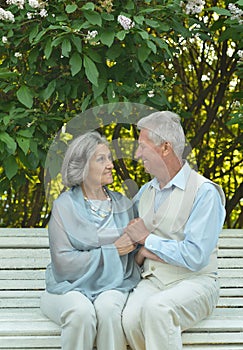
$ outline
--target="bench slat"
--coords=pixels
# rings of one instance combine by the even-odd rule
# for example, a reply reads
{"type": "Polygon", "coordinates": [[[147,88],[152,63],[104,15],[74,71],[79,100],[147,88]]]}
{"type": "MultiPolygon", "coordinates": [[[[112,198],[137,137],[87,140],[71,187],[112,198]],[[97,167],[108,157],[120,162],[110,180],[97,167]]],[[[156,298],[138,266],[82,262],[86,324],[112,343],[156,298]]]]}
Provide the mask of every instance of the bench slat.
{"type": "Polygon", "coordinates": [[[7,336],[0,337],[0,349],[2,348],[6,348],[10,350],[17,349],[22,349],[26,350],[31,347],[36,348],[44,347],[42,348],[47,349],[48,349],[53,347],[59,349],[61,349],[60,340],[60,336],[50,336],[46,337],[46,336],[37,335],[33,337],[29,336],[19,336],[15,337],[7,336]],[[21,348],[21,344],[23,344],[21,348]]]}
{"type": "MultiPolygon", "coordinates": [[[[40,296],[45,287],[44,277],[46,265],[50,262],[49,243],[47,229],[38,228],[16,229],[7,229],[0,229],[0,350],[28,350],[61,349],[60,342],[60,327],[45,317],[39,309],[40,296]]],[[[243,350],[243,230],[234,230],[222,230],[219,241],[219,257],[220,297],[218,305],[209,318],[200,322],[191,329],[183,333],[183,349],[190,350],[243,350]]]]}
{"type": "Polygon", "coordinates": [[[233,344],[231,343],[238,344],[243,344],[243,332],[229,332],[225,331],[227,332],[221,332],[213,333],[215,332],[195,333],[186,333],[186,332],[182,334],[183,343],[190,344],[210,344],[210,347],[207,347],[211,350],[211,344],[233,344]]]}

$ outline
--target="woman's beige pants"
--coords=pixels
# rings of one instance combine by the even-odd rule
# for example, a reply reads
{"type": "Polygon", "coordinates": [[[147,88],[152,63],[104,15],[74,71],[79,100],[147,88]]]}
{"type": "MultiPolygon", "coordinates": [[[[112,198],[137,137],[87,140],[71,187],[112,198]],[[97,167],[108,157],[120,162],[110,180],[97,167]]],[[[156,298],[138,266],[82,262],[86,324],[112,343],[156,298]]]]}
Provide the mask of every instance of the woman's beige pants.
{"type": "Polygon", "coordinates": [[[92,350],[95,342],[98,350],[126,350],[126,342],[121,323],[121,316],[128,294],[113,290],[101,293],[93,303],[86,297],[78,291],[72,291],[62,295],[52,294],[45,291],[41,298],[41,309],[44,314],[56,323],[61,326],[61,338],[62,350],[92,350]]]}
{"type": "Polygon", "coordinates": [[[217,303],[219,295],[219,284],[216,278],[203,275],[191,278],[171,285],[167,287],[154,277],[142,280],[135,289],[129,296],[126,306],[123,312],[123,326],[129,344],[132,350],[182,350],[182,345],[181,332],[186,329],[190,328],[196,323],[210,314],[217,303]]]}

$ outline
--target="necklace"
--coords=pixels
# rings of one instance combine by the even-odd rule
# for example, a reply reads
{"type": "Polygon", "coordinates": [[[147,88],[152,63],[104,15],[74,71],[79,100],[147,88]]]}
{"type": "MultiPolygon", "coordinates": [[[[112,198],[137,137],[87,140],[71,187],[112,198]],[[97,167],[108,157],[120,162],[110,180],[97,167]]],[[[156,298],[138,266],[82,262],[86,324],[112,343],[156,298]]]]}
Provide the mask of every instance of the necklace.
{"type": "Polygon", "coordinates": [[[83,187],[82,185],[82,187],[84,198],[86,202],[89,206],[92,212],[97,215],[103,218],[107,217],[110,213],[112,208],[111,198],[108,193],[104,186],[102,188],[106,197],[106,201],[98,200],[92,200],[88,199],[87,195],[83,187]]]}

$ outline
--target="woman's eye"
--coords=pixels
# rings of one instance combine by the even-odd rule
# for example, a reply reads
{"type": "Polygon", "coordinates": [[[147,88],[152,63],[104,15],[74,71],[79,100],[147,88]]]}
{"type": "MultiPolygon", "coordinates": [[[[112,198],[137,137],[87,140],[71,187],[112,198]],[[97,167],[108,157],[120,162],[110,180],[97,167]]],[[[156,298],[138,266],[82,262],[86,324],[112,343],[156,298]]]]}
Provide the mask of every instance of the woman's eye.
{"type": "Polygon", "coordinates": [[[105,157],[103,156],[101,156],[97,158],[97,161],[100,162],[104,162],[105,161],[105,157]]]}

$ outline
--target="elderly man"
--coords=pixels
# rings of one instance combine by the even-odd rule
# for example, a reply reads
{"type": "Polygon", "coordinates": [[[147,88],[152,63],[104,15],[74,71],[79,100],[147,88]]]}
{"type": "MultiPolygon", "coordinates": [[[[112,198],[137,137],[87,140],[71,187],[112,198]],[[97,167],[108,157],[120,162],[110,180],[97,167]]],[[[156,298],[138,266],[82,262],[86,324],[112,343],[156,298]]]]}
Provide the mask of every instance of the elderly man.
{"type": "Polygon", "coordinates": [[[140,132],[136,156],[142,160],[146,171],[152,175],[153,179],[142,187],[135,198],[138,206],[139,218],[130,222],[125,231],[134,242],[138,242],[141,247],[136,257],[137,261],[142,267],[142,279],[129,297],[123,313],[123,325],[129,345],[134,350],[182,350],[181,332],[189,328],[212,312],[217,303],[219,295],[219,285],[217,277],[217,245],[218,237],[223,225],[225,216],[225,198],[222,189],[216,184],[194,171],[187,162],[182,159],[182,155],[185,145],[185,137],[178,114],[167,111],[153,113],[137,122],[140,132]]]}

